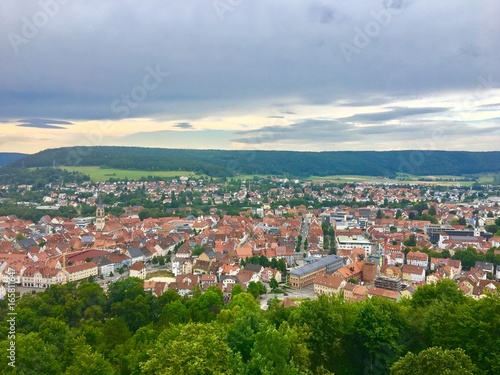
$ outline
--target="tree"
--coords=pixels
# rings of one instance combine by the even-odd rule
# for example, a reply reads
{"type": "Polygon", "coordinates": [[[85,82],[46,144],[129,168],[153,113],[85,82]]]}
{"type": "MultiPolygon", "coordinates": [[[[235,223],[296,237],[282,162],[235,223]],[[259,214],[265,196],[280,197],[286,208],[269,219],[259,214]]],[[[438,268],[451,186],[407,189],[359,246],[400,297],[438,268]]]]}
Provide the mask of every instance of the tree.
{"type": "Polygon", "coordinates": [[[434,284],[427,284],[420,287],[416,290],[410,302],[415,308],[427,306],[434,302],[439,302],[441,301],[455,303],[463,303],[467,301],[467,297],[458,289],[456,283],[452,280],[444,279],[434,284]]]}
{"type": "Polygon", "coordinates": [[[247,287],[247,293],[249,293],[255,298],[266,293],[267,291],[266,287],[265,286],[262,282],[258,281],[259,282],[250,282],[247,287]]]}
{"type": "Polygon", "coordinates": [[[67,375],[91,375],[95,374],[112,375],[115,373],[111,365],[103,356],[103,355],[92,350],[92,347],[83,343],[75,348],[72,364],[67,369],[65,373],[67,375]]]}
{"type": "Polygon", "coordinates": [[[383,213],[381,209],[378,209],[376,214],[376,218],[378,219],[382,219],[384,217],[383,213]]]}
{"type": "Polygon", "coordinates": [[[432,216],[436,216],[437,212],[436,213],[436,209],[434,205],[431,205],[428,210],[428,214],[432,216]]]}
{"type": "Polygon", "coordinates": [[[404,245],[408,247],[413,247],[417,245],[416,237],[413,233],[408,239],[403,242],[404,245]]]}
{"type": "Polygon", "coordinates": [[[453,375],[457,374],[466,375],[478,374],[477,368],[472,362],[469,356],[461,349],[456,349],[450,350],[437,347],[432,347],[422,351],[417,355],[410,352],[406,355],[394,363],[390,372],[391,375],[425,375],[434,374],[453,375]]]}
{"type": "Polygon", "coordinates": [[[308,247],[309,244],[307,239],[305,239],[304,244],[304,250],[307,251],[308,247]]]}
{"type": "Polygon", "coordinates": [[[270,287],[273,291],[277,289],[279,287],[279,283],[277,281],[274,277],[272,277],[269,283],[270,287]]]}
{"type": "Polygon", "coordinates": [[[180,375],[203,374],[223,374],[228,373],[232,365],[233,357],[231,350],[221,334],[221,329],[211,324],[189,323],[185,325],[165,330],[161,333],[154,349],[150,351],[151,358],[141,366],[144,374],[176,374],[180,375]]]}
{"type": "Polygon", "coordinates": [[[239,294],[245,292],[240,284],[235,284],[237,285],[234,285],[231,291],[231,296],[233,297],[239,294]]]}
{"type": "Polygon", "coordinates": [[[396,212],[395,218],[399,220],[400,219],[402,218],[402,212],[399,208],[396,212]]]}
{"type": "Polygon", "coordinates": [[[59,351],[55,345],[44,343],[37,333],[32,332],[27,335],[21,334],[16,335],[16,341],[14,358],[15,368],[8,365],[11,360],[8,356],[10,355],[10,340],[4,340],[0,342],[0,348],[5,355],[0,362],[0,373],[5,374],[36,374],[45,375],[60,374],[60,364],[55,355],[59,351]]]}
{"type": "Polygon", "coordinates": [[[194,256],[198,256],[202,254],[205,250],[205,248],[201,245],[200,244],[196,244],[193,249],[192,251],[192,255],[194,256]]]}

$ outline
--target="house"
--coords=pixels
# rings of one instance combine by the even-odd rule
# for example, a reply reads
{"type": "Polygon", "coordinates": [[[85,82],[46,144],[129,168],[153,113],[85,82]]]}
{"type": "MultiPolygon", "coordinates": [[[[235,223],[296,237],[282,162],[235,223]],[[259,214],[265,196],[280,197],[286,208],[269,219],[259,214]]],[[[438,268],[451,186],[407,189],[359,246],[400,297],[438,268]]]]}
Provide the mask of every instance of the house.
{"type": "Polygon", "coordinates": [[[205,290],[211,286],[217,285],[217,280],[216,275],[204,274],[202,276],[201,274],[200,281],[201,289],[204,290],[205,290]]]}
{"type": "Polygon", "coordinates": [[[387,265],[392,266],[401,266],[404,264],[405,258],[404,253],[399,251],[395,251],[397,252],[391,252],[387,257],[387,265]]]}
{"type": "Polygon", "coordinates": [[[239,283],[246,288],[250,282],[258,282],[259,280],[259,276],[251,271],[247,270],[240,270],[237,275],[239,283]]]}
{"type": "Polygon", "coordinates": [[[496,267],[496,271],[495,278],[497,281],[500,280],[500,265],[497,265],[496,267]]]}
{"type": "Polygon", "coordinates": [[[411,251],[407,254],[406,258],[407,264],[422,267],[426,269],[428,266],[428,255],[419,251],[411,251]]]}
{"type": "Polygon", "coordinates": [[[362,301],[366,299],[368,291],[368,289],[364,286],[347,283],[344,287],[343,291],[344,295],[344,299],[345,301],[354,302],[362,301]]]}
{"type": "Polygon", "coordinates": [[[267,267],[262,270],[260,278],[262,282],[270,282],[273,277],[274,277],[277,282],[280,283],[282,282],[282,274],[279,270],[272,268],[267,267]]]}
{"type": "Polygon", "coordinates": [[[362,279],[363,271],[363,263],[365,262],[355,262],[340,268],[333,273],[334,276],[340,277],[345,280],[355,279],[356,280],[360,280],[362,279]]]}
{"type": "Polygon", "coordinates": [[[176,276],[176,282],[169,284],[168,289],[172,289],[177,291],[181,297],[186,296],[192,296],[193,291],[199,284],[200,279],[199,275],[186,274],[176,276]]]}
{"type": "Polygon", "coordinates": [[[210,262],[201,260],[199,258],[195,260],[193,265],[193,269],[192,273],[199,274],[203,274],[210,273],[210,262]]]}
{"type": "Polygon", "coordinates": [[[387,266],[382,269],[381,273],[385,276],[392,278],[402,278],[402,269],[396,266],[387,266]]]}
{"type": "Polygon", "coordinates": [[[425,282],[425,268],[423,267],[409,264],[405,264],[402,268],[403,276],[403,280],[410,282],[425,282]]]}
{"type": "Polygon", "coordinates": [[[398,301],[400,298],[400,292],[396,291],[374,287],[368,290],[368,296],[369,298],[378,297],[389,299],[394,301],[398,301]]]}
{"type": "Polygon", "coordinates": [[[46,288],[52,285],[59,284],[63,284],[65,281],[65,273],[59,269],[46,267],[40,268],[31,265],[27,267],[22,276],[21,279],[22,286],[26,287],[39,288],[46,288]]]}
{"type": "Polygon", "coordinates": [[[189,274],[193,273],[193,262],[192,258],[181,258],[175,257],[172,261],[172,273],[176,276],[183,274],[189,274]]]}
{"type": "Polygon", "coordinates": [[[111,262],[108,257],[102,256],[98,256],[100,257],[95,257],[91,260],[94,262],[98,265],[98,271],[99,275],[102,275],[107,276],[111,273],[115,273],[115,263],[111,262]]]}
{"type": "Polygon", "coordinates": [[[207,262],[211,262],[215,260],[215,252],[211,249],[206,249],[198,258],[198,260],[207,262]]]}
{"type": "Polygon", "coordinates": [[[244,268],[246,270],[248,270],[256,274],[257,274],[258,277],[261,278],[261,275],[264,269],[261,265],[248,263],[250,264],[246,264],[244,268]]]}
{"type": "Polygon", "coordinates": [[[488,262],[476,261],[475,265],[475,269],[476,268],[480,269],[486,273],[493,275],[494,271],[494,266],[493,264],[488,262]]]}
{"type": "Polygon", "coordinates": [[[97,276],[98,274],[98,265],[93,262],[85,263],[68,267],[64,270],[66,277],[66,282],[78,281],[86,279],[90,277],[97,276]]]}
{"type": "Polygon", "coordinates": [[[437,270],[441,267],[443,267],[448,266],[452,268],[453,272],[455,275],[459,275],[462,271],[462,267],[461,262],[460,260],[454,260],[450,258],[431,258],[430,263],[430,268],[432,271],[437,270]]]}
{"type": "Polygon", "coordinates": [[[133,264],[131,265],[129,269],[130,273],[130,277],[137,277],[143,280],[146,278],[146,267],[144,263],[140,261],[133,264]]]}
{"type": "Polygon", "coordinates": [[[239,280],[238,280],[237,276],[233,275],[223,275],[221,276],[220,277],[220,282],[222,283],[224,291],[225,290],[229,289],[233,286],[238,283],[239,280]]]}
{"type": "Polygon", "coordinates": [[[144,290],[148,292],[150,292],[157,297],[158,297],[164,293],[167,289],[167,284],[166,282],[154,281],[149,280],[144,282],[144,290]]]}
{"type": "Polygon", "coordinates": [[[133,264],[137,262],[144,262],[145,260],[144,253],[139,248],[135,247],[131,247],[127,249],[126,253],[131,259],[131,264],[133,264]]]}
{"type": "Polygon", "coordinates": [[[333,295],[339,295],[342,289],[347,283],[342,277],[327,274],[323,273],[324,274],[319,274],[315,276],[314,283],[314,291],[316,295],[324,294],[333,295]]]}

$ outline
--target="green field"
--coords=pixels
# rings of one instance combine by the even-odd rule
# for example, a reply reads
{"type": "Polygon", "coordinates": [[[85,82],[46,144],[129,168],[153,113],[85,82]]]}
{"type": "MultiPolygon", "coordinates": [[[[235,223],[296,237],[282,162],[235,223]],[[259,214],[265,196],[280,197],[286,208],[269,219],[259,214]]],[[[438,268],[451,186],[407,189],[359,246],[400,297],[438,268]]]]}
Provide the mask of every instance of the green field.
{"type": "MultiPolygon", "coordinates": [[[[387,183],[385,182],[420,184],[424,185],[428,184],[450,186],[460,183],[461,186],[471,186],[474,181],[463,181],[463,177],[459,176],[446,175],[440,176],[399,176],[395,179],[390,179],[385,177],[375,176],[351,175],[334,175],[330,176],[312,176],[305,179],[311,181],[328,181],[336,183],[348,183],[369,181],[374,182],[387,183]],[[454,181],[438,181],[441,179],[448,179],[454,181]],[[419,179],[425,179],[423,182],[419,179]]],[[[206,178],[206,176],[201,175],[188,171],[163,171],[129,170],[101,168],[97,166],[86,166],[66,167],[60,167],[71,172],[79,172],[86,175],[89,175],[92,181],[105,181],[111,178],[120,179],[138,180],[149,176],[170,179],[183,176],[193,178],[206,178]]],[[[250,181],[255,177],[261,178],[270,177],[265,175],[239,175],[231,178],[250,181]]],[[[479,183],[485,184],[493,182],[494,175],[490,174],[486,174],[478,178],[479,183]]]]}
{"type": "Polygon", "coordinates": [[[144,177],[145,178],[149,176],[158,177],[169,179],[182,176],[196,178],[203,178],[203,176],[189,171],[157,171],[135,170],[108,169],[95,166],[88,166],[66,167],[60,167],[71,172],[78,172],[90,176],[91,180],[96,181],[105,181],[111,178],[120,179],[138,180],[144,177]]]}

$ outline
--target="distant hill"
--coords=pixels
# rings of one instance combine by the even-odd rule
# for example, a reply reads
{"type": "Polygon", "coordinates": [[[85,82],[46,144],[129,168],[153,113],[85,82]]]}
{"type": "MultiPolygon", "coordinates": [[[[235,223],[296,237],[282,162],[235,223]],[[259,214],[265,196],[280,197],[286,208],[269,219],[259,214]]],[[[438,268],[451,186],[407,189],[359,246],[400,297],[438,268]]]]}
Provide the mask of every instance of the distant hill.
{"type": "Polygon", "coordinates": [[[0,167],[11,163],[16,161],[26,156],[27,156],[27,154],[19,153],[12,153],[0,152],[0,167]]]}
{"type": "Polygon", "coordinates": [[[45,167],[54,165],[63,166],[99,166],[109,168],[158,171],[177,170],[190,171],[211,176],[232,176],[238,174],[286,175],[293,176],[363,175],[393,177],[398,173],[404,173],[418,175],[458,175],[496,172],[500,172],[500,152],[414,151],[416,150],[379,152],[371,151],[305,152],[283,151],[257,151],[205,150],[98,146],[96,147],[69,147],[45,150],[33,155],[29,155],[13,163],[8,167],[45,167]]]}

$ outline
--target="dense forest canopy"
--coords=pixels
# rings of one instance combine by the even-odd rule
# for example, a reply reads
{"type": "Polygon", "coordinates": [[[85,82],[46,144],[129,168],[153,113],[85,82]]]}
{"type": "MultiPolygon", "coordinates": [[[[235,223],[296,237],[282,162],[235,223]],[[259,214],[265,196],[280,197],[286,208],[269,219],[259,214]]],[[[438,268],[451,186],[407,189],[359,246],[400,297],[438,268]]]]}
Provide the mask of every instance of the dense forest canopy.
{"type": "Polygon", "coordinates": [[[323,176],[348,174],[393,177],[398,173],[404,173],[416,175],[458,175],[493,172],[500,172],[500,152],[408,151],[387,151],[383,152],[367,151],[311,152],[244,150],[204,150],[98,146],[94,147],[68,147],[45,150],[12,163],[11,167],[47,167],[55,164],[59,166],[98,166],[109,168],[157,171],[173,171],[177,170],[190,171],[211,176],[233,176],[237,174],[256,174],[290,176],[323,176]]]}
{"type": "MultiPolygon", "coordinates": [[[[315,300],[305,300],[296,307],[285,308],[275,303],[267,311],[261,310],[253,295],[241,291],[225,306],[221,290],[213,286],[205,292],[195,291],[193,298],[182,298],[174,291],[168,291],[159,297],[144,291],[141,279],[129,278],[111,284],[107,295],[97,283],[87,282],[51,286],[47,291],[34,296],[25,295],[16,302],[16,369],[9,367],[5,359],[0,362],[0,373],[5,374],[211,374],[389,374],[397,375],[416,374],[500,374],[500,355],[497,350],[500,345],[500,300],[493,296],[477,300],[464,296],[453,281],[447,280],[418,288],[411,300],[395,302],[375,297],[362,302],[350,303],[336,297],[322,296],[315,300]]],[[[7,301],[0,301],[0,349],[6,354],[10,345],[7,301]]]]}
{"type": "Polygon", "coordinates": [[[19,153],[8,153],[0,152],[0,166],[3,166],[14,162],[28,155],[25,154],[19,153]]]}

